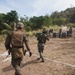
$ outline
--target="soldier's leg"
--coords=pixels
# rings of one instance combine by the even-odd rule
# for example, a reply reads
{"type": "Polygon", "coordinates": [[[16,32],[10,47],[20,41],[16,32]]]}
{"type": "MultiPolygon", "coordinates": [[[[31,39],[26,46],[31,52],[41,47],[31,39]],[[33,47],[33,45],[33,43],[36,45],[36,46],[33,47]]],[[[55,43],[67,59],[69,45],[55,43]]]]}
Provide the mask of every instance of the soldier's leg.
{"type": "MultiPolygon", "coordinates": [[[[38,51],[40,55],[40,43],[38,43],[37,45],[38,47],[38,51]]],[[[37,60],[40,60],[40,57],[38,57],[37,60]]]]}
{"type": "Polygon", "coordinates": [[[44,63],[43,52],[39,52],[40,56],[40,58],[42,59],[42,63],[43,61],[44,63]]]}
{"type": "Polygon", "coordinates": [[[44,44],[42,42],[39,53],[40,55],[41,60],[42,58],[42,62],[44,62],[43,53],[44,48],[44,44]]]}
{"type": "Polygon", "coordinates": [[[21,67],[22,58],[17,58],[19,59],[12,59],[12,65],[15,70],[15,75],[22,75],[21,72],[20,65],[21,67]]]}
{"type": "Polygon", "coordinates": [[[21,72],[20,68],[21,67],[18,66],[14,67],[15,71],[15,75],[22,75],[21,72]]]}
{"type": "Polygon", "coordinates": [[[44,59],[42,55],[43,54],[44,46],[42,43],[38,43],[38,50],[40,58],[39,56],[38,60],[40,60],[41,57],[42,61],[43,63],[44,61],[44,59]]]}

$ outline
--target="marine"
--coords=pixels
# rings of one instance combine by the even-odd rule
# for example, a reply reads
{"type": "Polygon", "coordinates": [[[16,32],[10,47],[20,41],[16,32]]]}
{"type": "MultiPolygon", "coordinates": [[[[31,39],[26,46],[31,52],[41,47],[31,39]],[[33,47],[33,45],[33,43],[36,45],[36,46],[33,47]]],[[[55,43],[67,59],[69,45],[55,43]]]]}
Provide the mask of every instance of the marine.
{"type": "Polygon", "coordinates": [[[22,61],[23,59],[23,55],[24,57],[26,50],[25,52],[24,45],[25,45],[27,49],[28,50],[30,55],[29,56],[33,55],[32,54],[29,47],[27,38],[23,30],[24,26],[25,25],[21,22],[19,22],[16,24],[16,28],[18,28],[14,31],[13,31],[7,35],[5,43],[5,47],[7,51],[8,49],[8,53],[11,54],[12,59],[11,57],[11,63],[13,67],[15,70],[15,75],[22,75],[21,66],[22,61]]]}
{"type": "Polygon", "coordinates": [[[47,40],[49,41],[48,34],[47,36],[46,32],[42,31],[42,33],[38,33],[37,37],[38,45],[37,43],[39,55],[40,57],[36,59],[39,60],[41,59],[42,61],[40,62],[44,62],[43,53],[44,47],[47,40]]]}

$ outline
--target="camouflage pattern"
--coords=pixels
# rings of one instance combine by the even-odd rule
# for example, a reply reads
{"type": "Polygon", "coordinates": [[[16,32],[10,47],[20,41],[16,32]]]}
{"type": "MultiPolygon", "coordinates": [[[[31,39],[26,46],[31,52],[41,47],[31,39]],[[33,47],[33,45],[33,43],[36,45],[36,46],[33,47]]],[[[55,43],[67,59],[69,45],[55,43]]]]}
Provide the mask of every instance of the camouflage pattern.
{"type": "Polygon", "coordinates": [[[13,67],[15,70],[15,75],[22,75],[21,71],[20,67],[21,68],[22,59],[24,58],[13,59],[13,57],[11,63],[13,67]]]}
{"type": "Polygon", "coordinates": [[[47,39],[48,40],[49,40],[48,35],[47,37],[46,33],[38,33],[37,38],[38,42],[40,43],[44,43],[45,45],[47,39]]]}
{"type": "MultiPolygon", "coordinates": [[[[23,31],[20,30],[16,30],[18,31],[14,31],[8,34],[6,38],[5,45],[6,48],[9,52],[9,49],[12,57],[11,63],[12,65],[15,70],[15,75],[22,75],[20,67],[23,57],[24,53],[24,46],[22,47],[11,46],[13,45],[11,43],[12,35],[13,32],[18,32],[19,33],[23,31]]],[[[28,51],[29,51],[31,54],[30,49],[28,45],[28,42],[27,38],[25,34],[23,34],[23,44],[25,44],[28,51]]]]}
{"type": "Polygon", "coordinates": [[[43,52],[44,48],[44,43],[39,43],[38,41],[38,52],[43,52]]]}
{"type": "Polygon", "coordinates": [[[42,53],[43,55],[44,46],[46,42],[46,40],[50,40],[49,39],[45,33],[41,33],[41,36],[38,35],[37,37],[38,43],[38,51],[40,56],[39,60],[41,57],[42,61],[43,63],[44,61],[44,59],[42,53]]]}
{"type": "Polygon", "coordinates": [[[42,33],[46,34],[48,36],[49,35],[49,31],[44,28],[42,31],[42,33]]]}

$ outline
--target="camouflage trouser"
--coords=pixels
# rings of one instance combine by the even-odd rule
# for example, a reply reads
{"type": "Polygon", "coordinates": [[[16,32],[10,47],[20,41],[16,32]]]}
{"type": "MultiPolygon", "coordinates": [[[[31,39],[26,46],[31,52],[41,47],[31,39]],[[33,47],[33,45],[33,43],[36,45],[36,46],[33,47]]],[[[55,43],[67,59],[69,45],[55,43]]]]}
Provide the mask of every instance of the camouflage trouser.
{"type": "Polygon", "coordinates": [[[44,60],[44,59],[42,55],[43,53],[44,48],[44,44],[42,43],[38,43],[38,50],[40,57],[42,60],[43,62],[44,60]]]}
{"type": "Polygon", "coordinates": [[[22,58],[18,58],[16,59],[12,59],[11,64],[12,62],[12,65],[15,70],[15,75],[22,75],[21,72],[20,66],[21,67],[22,58]]]}

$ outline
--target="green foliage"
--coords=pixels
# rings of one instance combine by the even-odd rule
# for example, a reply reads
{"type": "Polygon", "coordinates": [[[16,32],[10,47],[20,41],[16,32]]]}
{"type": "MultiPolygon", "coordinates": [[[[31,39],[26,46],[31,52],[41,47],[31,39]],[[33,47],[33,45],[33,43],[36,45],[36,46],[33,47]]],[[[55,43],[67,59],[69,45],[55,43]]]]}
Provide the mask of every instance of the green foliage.
{"type": "Polygon", "coordinates": [[[0,26],[0,30],[5,30],[3,29],[10,30],[11,30],[11,27],[6,23],[2,23],[0,26]]]}
{"type": "Polygon", "coordinates": [[[34,16],[33,18],[30,18],[30,24],[31,28],[36,29],[41,28],[43,26],[44,22],[44,17],[43,16],[37,17],[34,16]]]}
{"type": "Polygon", "coordinates": [[[70,20],[71,23],[75,23],[75,13],[71,15],[70,20]]]}
{"type": "Polygon", "coordinates": [[[18,13],[15,11],[11,10],[11,12],[8,12],[5,16],[4,18],[5,22],[9,24],[13,22],[17,22],[18,20],[18,13]]]}
{"type": "Polygon", "coordinates": [[[3,19],[5,15],[6,14],[1,13],[0,16],[0,20],[3,21],[3,19]]]}
{"type": "Polygon", "coordinates": [[[4,23],[0,24],[0,30],[5,30],[3,29],[11,30],[11,28],[7,23],[4,23]]]}
{"type": "Polygon", "coordinates": [[[26,35],[33,36],[33,32],[30,31],[25,33],[28,34],[26,35]]]}
{"type": "Polygon", "coordinates": [[[6,28],[4,29],[11,30],[13,28],[9,27],[11,26],[6,23],[1,24],[6,28]]]}
{"type": "Polygon", "coordinates": [[[51,25],[51,27],[50,25],[48,29],[52,29],[56,31],[59,30],[60,26],[56,25],[51,25]]]}
{"type": "Polygon", "coordinates": [[[13,22],[17,22],[18,20],[18,15],[16,11],[13,11],[9,12],[6,14],[1,13],[0,16],[0,31],[2,31],[4,32],[0,32],[1,33],[7,33],[3,31],[3,30],[7,29],[5,30],[11,30],[12,28],[11,29],[11,25],[13,22]]]}
{"type": "Polygon", "coordinates": [[[66,18],[57,18],[53,19],[53,22],[51,23],[59,25],[67,23],[66,22],[66,18]]]}
{"type": "MultiPolygon", "coordinates": [[[[65,10],[60,12],[56,11],[54,12],[50,15],[40,16],[38,17],[34,16],[30,18],[28,18],[25,14],[24,17],[20,17],[20,21],[22,21],[24,23],[25,27],[24,29],[29,32],[29,31],[36,30],[40,29],[44,27],[46,28],[53,27],[55,28],[57,24],[58,27],[59,26],[63,24],[67,24],[69,26],[75,26],[75,25],[73,25],[75,22],[75,7],[71,7],[73,8],[68,8],[65,10]]],[[[11,11],[5,14],[4,13],[0,13],[0,34],[1,32],[1,31],[6,29],[7,30],[11,30],[12,29],[12,25],[15,21],[16,24],[18,20],[19,22],[18,18],[18,14],[15,10],[11,10],[11,11]]]]}
{"type": "Polygon", "coordinates": [[[70,27],[75,27],[75,24],[73,23],[68,23],[67,26],[70,27]]]}
{"type": "Polygon", "coordinates": [[[51,18],[53,19],[58,18],[65,18],[66,19],[66,23],[75,23],[75,7],[71,7],[73,8],[68,8],[64,11],[59,12],[57,11],[56,11],[51,14],[51,18]]]}
{"type": "Polygon", "coordinates": [[[52,18],[47,15],[45,16],[44,17],[44,26],[50,27],[48,26],[52,25],[52,18]]]}
{"type": "Polygon", "coordinates": [[[8,30],[2,30],[1,32],[2,36],[4,34],[8,34],[8,30]]]}
{"type": "Polygon", "coordinates": [[[31,31],[31,27],[29,26],[25,26],[25,30],[27,31],[31,31]]]}

